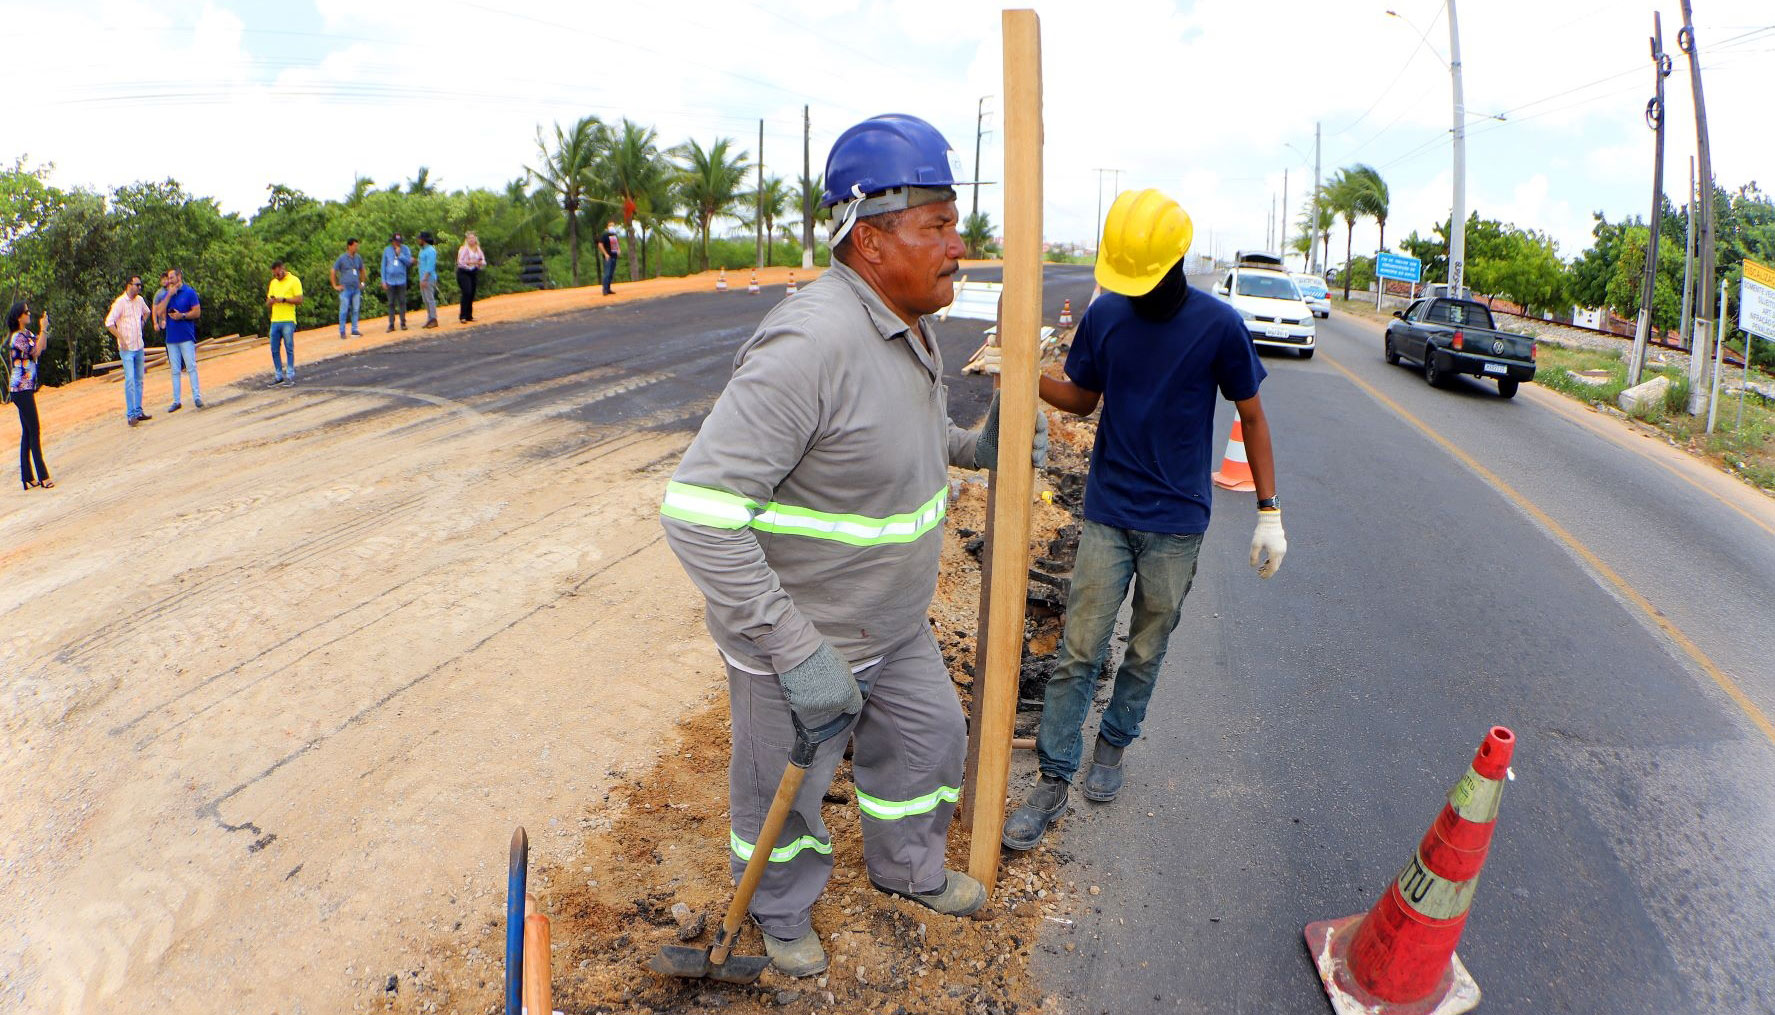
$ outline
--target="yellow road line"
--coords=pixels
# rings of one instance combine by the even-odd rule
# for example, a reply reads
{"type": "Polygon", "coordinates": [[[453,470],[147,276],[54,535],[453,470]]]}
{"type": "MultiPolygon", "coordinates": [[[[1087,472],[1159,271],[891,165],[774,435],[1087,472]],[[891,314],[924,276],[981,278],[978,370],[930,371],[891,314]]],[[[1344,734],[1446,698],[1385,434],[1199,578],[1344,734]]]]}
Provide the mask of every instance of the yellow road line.
{"type": "Polygon", "coordinates": [[[1737,683],[1653,604],[1596,554],[1543,510],[1500,477],[1395,401],[1333,358],[1321,357],[1360,389],[1418,430],[1502,494],[1568,547],[1661,630],[1730,697],[1771,743],[1775,745],[1775,724],[1745,693],[1737,683]]]}

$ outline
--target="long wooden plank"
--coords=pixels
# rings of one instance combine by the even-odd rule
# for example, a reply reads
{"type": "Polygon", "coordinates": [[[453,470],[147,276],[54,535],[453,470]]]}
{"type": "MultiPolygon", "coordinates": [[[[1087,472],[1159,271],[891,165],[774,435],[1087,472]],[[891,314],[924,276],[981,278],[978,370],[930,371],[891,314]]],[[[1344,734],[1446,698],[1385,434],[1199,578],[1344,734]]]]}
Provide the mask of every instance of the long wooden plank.
{"type": "Polygon", "coordinates": [[[1040,24],[1034,10],[1003,11],[1005,118],[1005,240],[999,457],[994,476],[990,579],[985,673],[976,688],[976,717],[979,724],[979,753],[972,802],[969,872],[992,893],[998,871],[1025,618],[1033,472],[1030,458],[1037,405],[1038,336],[1041,324],[1042,152],[1043,147],[1040,24]]]}

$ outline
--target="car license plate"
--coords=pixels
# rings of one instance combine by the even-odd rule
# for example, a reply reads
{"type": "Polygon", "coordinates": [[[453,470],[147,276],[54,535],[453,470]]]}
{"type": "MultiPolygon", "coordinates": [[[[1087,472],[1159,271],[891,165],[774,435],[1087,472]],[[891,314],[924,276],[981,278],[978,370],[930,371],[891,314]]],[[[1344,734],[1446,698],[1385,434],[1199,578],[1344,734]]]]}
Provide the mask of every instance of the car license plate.
{"type": "Polygon", "coordinates": [[[1281,327],[1269,326],[1265,328],[1265,334],[1267,338],[1285,339],[1290,337],[1288,329],[1281,327]]]}
{"type": "Polygon", "coordinates": [[[1506,365],[1492,362],[1487,362],[1483,364],[1483,370],[1485,373],[1502,375],[1507,374],[1508,370],[1506,365]]]}

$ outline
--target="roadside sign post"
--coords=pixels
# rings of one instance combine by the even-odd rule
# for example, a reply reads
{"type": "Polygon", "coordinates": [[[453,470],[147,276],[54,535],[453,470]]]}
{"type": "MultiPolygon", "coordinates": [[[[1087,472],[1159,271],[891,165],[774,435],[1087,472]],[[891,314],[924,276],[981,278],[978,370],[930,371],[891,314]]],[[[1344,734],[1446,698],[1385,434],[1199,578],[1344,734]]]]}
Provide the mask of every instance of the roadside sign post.
{"type": "Polygon", "coordinates": [[[1381,295],[1384,290],[1384,279],[1391,279],[1411,283],[1415,294],[1415,284],[1421,280],[1422,263],[1419,258],[1383,252],[1377,252],[1376,266],[1377,286],[1376,310],[1381,309],[1381,295]]]}
{"type": "Polygon", "coordinates": [[[1775,269],[1747,259],[1742,262],[1743,277],[1741,281],[1739,329],[1746,334],[1744,371],[1735,429],[1741,429],[1744,401],[1750,381],[1749,377],[1754,351],[1754,343],[1757,338],[1775,342],[1775,269]]]}

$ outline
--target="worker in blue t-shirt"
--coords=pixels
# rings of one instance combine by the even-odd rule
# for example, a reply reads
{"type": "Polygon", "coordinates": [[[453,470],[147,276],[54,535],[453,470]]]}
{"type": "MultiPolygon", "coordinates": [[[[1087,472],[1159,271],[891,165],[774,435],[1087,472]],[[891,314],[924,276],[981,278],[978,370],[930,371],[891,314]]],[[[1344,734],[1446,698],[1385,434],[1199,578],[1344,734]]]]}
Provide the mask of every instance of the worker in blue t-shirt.
{"type": "Polygon", "coordinates": [[[1195,573],[1200,544],[1210,519],[1214,419],[1217,395],[1236,403],[1256,487],[1258,519],[1249,561],[1265,579],[1279,568],[1287,547],[1276,497],[1270,433],[1257,390],[1266,373],[1234,308],[1188,285],[1181,265],[1194,233],[1189,218],[1176,202],[1151,189],[1120,194],[1106,219],[1096,278],[1105,291],[1082,315],[1065,366],[1066,380],[1040,376],[1040,395],[1048,404],[1083,416],[1103,406],[1087,479],[1083,525],[1070,588],[1060,660],[1048,683],[1037,744],[1041,781],[1003,827],[1002,844],[1014,850],[1031,850],[1066,809],[1069,789],[1081,762],[1083,728],[1121,604],[1132,581],[1134,594],[1125,656],[1116,673],[1111,701],[1103,715],[1082,794],[1091,801],[1110,802],[1122,788],[1122,751],[1137,738],[1167,647],[1195,573]]]}

